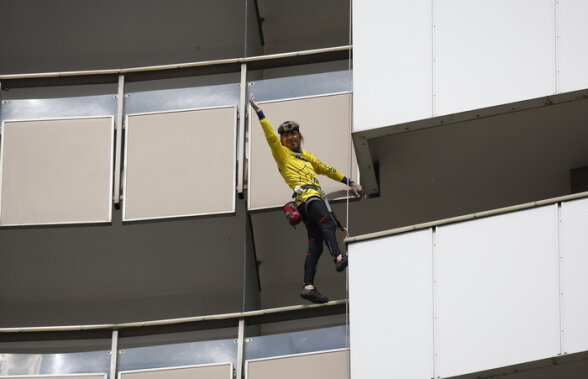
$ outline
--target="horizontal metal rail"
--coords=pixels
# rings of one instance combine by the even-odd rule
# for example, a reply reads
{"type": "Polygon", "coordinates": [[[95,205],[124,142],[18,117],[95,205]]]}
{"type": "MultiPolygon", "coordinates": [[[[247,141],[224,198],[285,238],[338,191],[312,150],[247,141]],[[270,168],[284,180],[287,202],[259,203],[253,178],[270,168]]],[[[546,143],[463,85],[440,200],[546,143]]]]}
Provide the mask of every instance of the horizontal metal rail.
{"type": "Polygon", "coordinates": [[[14,333],[65,332],[82,331],[105,330],[114,330],[172,325],[207,321],[230,320],[235,320],[236,325],[240,319],[260,318],[266,316],[281,314],[302,312],[341,306],[346,304],[348,300],[335,300],[324,304],[299,305],[243,312],[239,312],[223,314],[157,320],[136,322],[112,324],[77,325],[63,326],[25,327],[0,328],[0,333],[14,333]]]}
{"type": "Polygon", "coordinates": [[[384,237],[403,233],[423,229],[481,218],[491,216],[542,206],[588,197],[588,191],[574,194],[557,197],[538,201],[531,202],[490,210],[434,221],[377,232],[347,238],[344,240],[346,244],[384,237]]]}
{"type": "Polygon", "coordinates": [[[13,74],[0,75],[0,80],[28,79],[49,78],[79,76],[108,75],[123,75],[129,73],[172,70],[208,66],[232,64],[239,64],[268,61],[295,57],[308,56],[320,54],[344,51],[348,51],[352,48],[349,44],[344,46],[308,50],[250,57],[225,59],[174,64],[126,68],[98,70],[53,72],[43,73],[13,74]]]}

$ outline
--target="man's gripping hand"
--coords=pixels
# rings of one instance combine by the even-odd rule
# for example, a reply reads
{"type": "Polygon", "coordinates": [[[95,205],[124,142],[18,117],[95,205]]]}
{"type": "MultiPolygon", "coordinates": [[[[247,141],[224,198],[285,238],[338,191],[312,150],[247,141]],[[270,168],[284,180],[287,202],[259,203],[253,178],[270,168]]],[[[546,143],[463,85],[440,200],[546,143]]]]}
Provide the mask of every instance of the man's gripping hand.
{"type": "Polygon", "coordinates": [[[250,94],[249,98],[249,102],[256,113],[260,110],[260,108],[255,101],[254,98],[253,94],[250,94]]]}

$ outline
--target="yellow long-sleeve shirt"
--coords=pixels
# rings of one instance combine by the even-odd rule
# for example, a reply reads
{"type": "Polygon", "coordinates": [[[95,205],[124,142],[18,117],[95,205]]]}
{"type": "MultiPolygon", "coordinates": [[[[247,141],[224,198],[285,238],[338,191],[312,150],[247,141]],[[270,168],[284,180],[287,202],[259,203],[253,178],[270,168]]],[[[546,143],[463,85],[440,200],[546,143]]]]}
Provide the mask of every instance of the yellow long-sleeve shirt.
{"type": "MultiPolygon", "coordinates": [[[[295,187],[309,185],[320,188],[320,184],[317,178],[317,174],[324,175],[336,181],[342,182],[345,176],[334,168],[321,162],[313,154],[303,149],[301,153],[295,152],[282,145],[278,134],[273,128],[268,119],[261,112],[260,117],[260,123],[271,151],[280,173],[289,187],[293,190],[295,187]]],[[[316,189],[307,189],[296,195],[296,203],[298,204],[313,196],[323,197],[316,189]]]]}

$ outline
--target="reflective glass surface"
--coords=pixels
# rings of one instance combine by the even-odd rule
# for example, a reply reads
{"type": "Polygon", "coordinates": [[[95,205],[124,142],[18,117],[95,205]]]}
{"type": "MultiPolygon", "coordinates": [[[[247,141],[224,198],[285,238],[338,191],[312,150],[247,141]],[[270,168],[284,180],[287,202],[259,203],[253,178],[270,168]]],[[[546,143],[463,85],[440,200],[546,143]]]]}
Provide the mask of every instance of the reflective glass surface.
{"type": "Polygon", "coordinates": [[[235,339],[227,339],[226,340],[206,341],[174,344],[144,347],[124,349],[120,352],[118,368],[121,371],[191,365],[232,362],[236,366],[237,354],[237,344],[235,339]]]}
{"type": "Polygon", "coordinates": [[[245,359],[249,360],[254,359],[319,351],[330,350],[345,348],[348,346],[347,337],[347,326],[341,326],[289,333],[247,338],[245,346],[245,359]]]}
{"type": "Polygon", "coordinates": [[[94,373],[108,373],[110,370],[110,355],[108,351],[97,351],[93,352],[68,353],[50,354],[0,354],[0,376],[15,375],[44,375],[67,374],[94,373]]]}

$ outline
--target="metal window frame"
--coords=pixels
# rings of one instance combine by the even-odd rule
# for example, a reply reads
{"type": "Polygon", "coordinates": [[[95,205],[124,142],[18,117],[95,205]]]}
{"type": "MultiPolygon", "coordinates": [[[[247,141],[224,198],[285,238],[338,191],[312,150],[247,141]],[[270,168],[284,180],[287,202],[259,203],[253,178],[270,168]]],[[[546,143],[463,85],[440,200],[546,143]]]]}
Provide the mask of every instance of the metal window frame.
{"type": "MultiPolygon", "coordinates": [[[[1,200],[2,202],[3,175],[5,142],[4,133],[5,123],[18,122],[45,121],[71,120],[88,119],[110,119],[110,164],[110,177],[108,189],[109,194],[113,185],[113,178],[114,172],[113,168],[114,160],[114,139],[115,121],[113,115],[103,115],[101,116],[81,116],[41,118],[17,119],[2,120],[0,124],[0,154],[0,219],[2,214],[1,200]]],[[[108,206],[108,220],[106,221],[101,220],[85,221],[72,221],[62,222],[40,223],[12,224],[0,224],[0,228],[4,227],[25,226],[79,225],[86,224],[97,224],[112,223],[112,205],[109,199],[108,206]]]]}
{"type": "Polygon", "coordinates": [[[323,350],[314,352],[310,352],[294,354],[290,354],[272,357],[267,357],[248,360],[245,361],[245,368],[244,372],[245,374],[244,379],[248,379],[248,367],[250,362],[255,362],[275,360],[297,357],[314,355],[318,355],[336,352],[341,352],[345,351],[348,355],[351,348],[338,348],[340,349],[323,350]]]}
{"type": "MultiPolygon", "coordinates": [[[[128,165],[129,123],[129,118],[133,116],[137,116],[161,114],[176,113],[210,110],[217,109],[233,109],[233,115],[235,122],[233,126],[233,141],[237,141],[238,123],[237,117],[239,112],[235,105],[226,105],[224,106],[205,107],[158,111],[134,113],[125,115],[124,130],[124,154],[121,171],[122,179],[122,211],[121,218],[122,222],[132,222],[148,220],[157,220],[174,219],[186,217],[206,216],[228,214],[236,213],[236,200],[234,195],[232,199],[232,211],[226,211],[199,213],[189,213],[178,215],[154,217],[150,217],[126,219],[126,201],[128,165]]],[[[233,165],[232,172],[236,173],[238,164],[236,160],[238,148],[233,148],[233,165]]],[[[236,178],[233,174],[232,188],[236,188],[236,178]]]]}
{"type": "Polygon", "coordinates": [[[200,364],[194,365],[172,366],[168,367],[154,368],[145,369],[131,370],[119,371],[117,377],[118,379],[122,379],[123,374],[134,373],[150,372],[163,371],[175,370],[184,369],[205,367],[220,366],[224,366],[229,365],[230,369],[230,375],[228,379],[233,379],[233,362],[224,362],[222,363],[200,364]]]}

